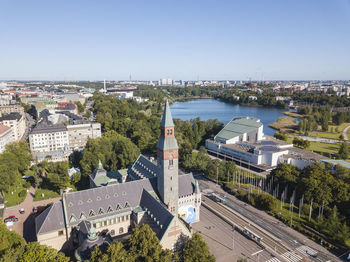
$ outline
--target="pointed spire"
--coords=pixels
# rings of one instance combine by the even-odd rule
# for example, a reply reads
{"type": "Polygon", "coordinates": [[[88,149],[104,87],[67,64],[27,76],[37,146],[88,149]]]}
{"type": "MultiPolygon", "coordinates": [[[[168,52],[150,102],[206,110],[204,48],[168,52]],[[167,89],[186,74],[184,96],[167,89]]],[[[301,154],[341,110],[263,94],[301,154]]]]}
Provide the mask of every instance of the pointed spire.
{"type": "Polygon", "coordinates": [[[98,167],[98,169],[103,169],[103,164],[102,166],[101,160],[99,160],[98,167]]]}
{"type": "Polygon", "coordinates": [[[174,124],[171,113],[169,105],[168,100],[166,100],[166,105],[165,103],[164,111],[161,124],[161,127],[173,127],[174,125],[174,124]]]}

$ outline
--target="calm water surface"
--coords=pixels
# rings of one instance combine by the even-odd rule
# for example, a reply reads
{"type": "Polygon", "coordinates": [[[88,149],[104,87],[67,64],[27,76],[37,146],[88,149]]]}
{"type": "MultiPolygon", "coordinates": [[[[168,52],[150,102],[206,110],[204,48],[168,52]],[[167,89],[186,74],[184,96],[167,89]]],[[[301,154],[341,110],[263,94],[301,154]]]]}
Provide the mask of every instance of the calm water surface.
{"type": "Polygon", "coordinates": [[[275,122],[279,117],[284,116],[283,113],[287,110],[283,109],[272,108],[250,107],[230,104],[212,99],[200,99],[184,102],[176,102],[171,105],[171,110],[173,118],[178,118],[182,120],[188,120],[200,117],[201,120],[216,119],[227,124],[232,118],[236,117],[240,117],[247,116],[252,117],[259,118],[264,125],[264,133],[271,136],[274,134],[275,130],[268,127],[268,124],[275,122]]]}

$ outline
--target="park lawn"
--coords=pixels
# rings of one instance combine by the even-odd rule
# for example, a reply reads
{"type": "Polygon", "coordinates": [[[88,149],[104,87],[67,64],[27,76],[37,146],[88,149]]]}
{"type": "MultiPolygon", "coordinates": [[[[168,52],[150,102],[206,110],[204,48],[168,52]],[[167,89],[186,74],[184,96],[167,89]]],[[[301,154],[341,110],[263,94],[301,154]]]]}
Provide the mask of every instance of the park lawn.
{"type": "Polygon", "coordinates": [[[36,201],[44,200],[52,198],[55,198],[60,196],[57,192],[47,189],[37,189],[35,193],[35,195],[33,200],[36,201]],[[41,195],[44,194],[44,196],[41,195]]]}
{"type": "Polygon", "coordinates": [[[19,193],[24,190],[26,191],[28,189],[24,187],[24,180],[22,180],[21,183],[11,186],[10,187],[7,193],[6,192],[4,193],[5,197],[5,201],[6,207],[14,206],[19,204],[23,202],[26,197],[27,194],[26,194],[22,197],[19,196],[19,193]],[[13,195],[12,193],[13,191],[13,195]]]}
{"type": "Polygon", "coordinates": [[[276,122],[269,124],[269,128],[270,127],[277,130],[284,131],[288,131],[286,130],[293,131],[293,133],[296,128],[297,130],[298,124],[296,123],[296,119],[293,117],[288,116],[284,117],[279,117],[277,121],[278,122],[276,122]]]}
{"type": "Polygon", "coordinates": [[[308,147],[308,150],[313,151],[321,152],[332,153],[338,153],[340,146],[339,144],[335,144],[335,143],[332,144],[328,143],[314,142],[310,141],[310,147],[308,147]]]}
{"type": "Polygon", "coordinates": [[[339,136],[343,133],[341,132],[336,133],[326,132],[311,132],[310,131],[309,136],[314,137],[324,138],[333,139],[339,140],[339,136]]]}
{"type": "Polygon", "coordinates": [[[298,118],[302,118],[305,116],[294,112],[286,111],[288,112],[283,112],[283,114],[291,117],[298,118]]]}
{"type": "Polygon", "coordinates": [[[334,129],[338,128],[338,131],[341,133],[346,127],[350,125],[350,123],[341,123],[343,124],[336,126],[338,125],[329,125],[329,129],[330,131],[333,127],[334,129]]]}

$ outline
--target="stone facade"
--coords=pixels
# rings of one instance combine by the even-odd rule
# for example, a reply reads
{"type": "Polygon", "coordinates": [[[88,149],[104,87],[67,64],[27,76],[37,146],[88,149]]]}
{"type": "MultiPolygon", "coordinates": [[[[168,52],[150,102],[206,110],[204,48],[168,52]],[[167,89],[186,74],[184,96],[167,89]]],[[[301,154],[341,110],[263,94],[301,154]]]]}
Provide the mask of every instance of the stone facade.
{"type": "MultiPolygon", "coordinates": [[[[74,192],[64,193],[62,197],[62,201],[51,206],[36,218],[36,229],[38,241],[42,244],[47,244],[59,250],[72,239],[71,232],[79,231],[80,226],[87,221],[99,232],[107,232],[110,237],[114,238],[129,234],[134,227],[144,224],[148,224],[156,234],[163,248],[173,249],[178,242],[191,236],[189,224],[199,220],[199,211],[201,200],[201,195],[198,184],[191,174],[178,175],[178,152],[176,140],[174,136],[174,129],[168,104],[165,109],[161,127],[162,133],[158,145],[158,165],[141,155],[127,170],[118,170],[122,174],[126,173],[127,178],[119,183],[115,181],[108,174],[100,162],[98,167],[90,177],[92,189],[74,192]],[[56,235],[58,242],[51,241],[56,235]],[[103,182],[96,185],[96,179],[103,182]]],[[[75,250],[82,250],[81,246],[75,250]]]]}

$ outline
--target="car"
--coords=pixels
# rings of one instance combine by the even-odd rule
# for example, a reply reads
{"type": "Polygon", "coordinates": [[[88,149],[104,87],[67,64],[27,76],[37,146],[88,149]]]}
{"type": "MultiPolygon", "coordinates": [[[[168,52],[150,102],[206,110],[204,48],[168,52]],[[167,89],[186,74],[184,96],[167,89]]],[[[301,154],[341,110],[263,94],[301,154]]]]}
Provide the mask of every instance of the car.
{"type": "Polygon", "coordinates": [[[25,211],[22,207],[19,211],[20,214],[24,214],[25,212],[25,211]]]}
{"type": "Polygon", "coordinates": [[[39,214],[44,210],[45,210],[47,206],[37,206],[33,208],[33,213],[35,214],[39,214]]]}
{"type": "Polygon", "coordinates": [[[14,216],[10,216],[4,219],[4,223],[11,222],[17,222],[18,220],[18,218],[14,216]]]}

